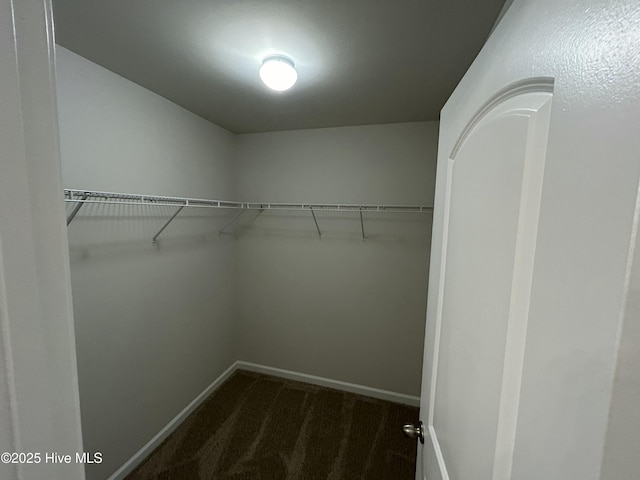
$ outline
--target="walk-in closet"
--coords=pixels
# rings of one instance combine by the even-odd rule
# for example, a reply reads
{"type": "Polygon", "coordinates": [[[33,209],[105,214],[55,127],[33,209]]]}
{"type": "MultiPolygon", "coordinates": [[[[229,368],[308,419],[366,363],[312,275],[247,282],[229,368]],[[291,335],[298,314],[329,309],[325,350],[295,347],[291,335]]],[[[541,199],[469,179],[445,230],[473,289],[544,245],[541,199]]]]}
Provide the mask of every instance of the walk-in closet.
{"type": "MultiPolygon", "coordinates": [[[[237,369],[317,383],[416,407],[419,394],[438,126],[435,121],[239,134],[227,131],[60,46],[57,50],[60,123],[70,254],[84,440],[87,450],[104,450],[104,463],[88,467],[96,478],[108,478],[196,398],[202,400],[237,369]]],[[[402,423],[418,418],[397,419],[397,432],[400,436],[402,423]]]]}
{"type": "MultiPolygon", "coordinates": [[[[399,66],[380,84],[346,60],[361,54],[367,65],[378,68],[378,54],[326,38],[338,33],[357,42],[370,42],[377,29],[410,29],[409,38],[388,40],[398,48],[425,38],[413,16],[425,10],[407,3],[400,11],[392,4],[371,8],[361,1],[347,7],[279,2],[193,2],[184,5],[138,6],[128,19],[125,5],[109,6],[93,2],[53,2],[58,31],[57,84],[64,194],[67,217],[84,446],[87,451],[101,451],[103,462],[86,467],[88,479],[125,478],[262,478],[385,478],[393,472],[412,478],[416,441],[402,436],[402,424],[418,420],[438,128],[434,99],[410,85],[430,77],[423,67],[399,66]],[[272,91],[259,80],[257,59],[266,49],[290,55],[298,72],[297,83],[287,92],[272,91]],[[186,64],[168,65],[149,55],[124,55],[122,48],[144,49],[144,42],[168,42],[157,54],[192,55],[193,70],[179,71],[186,64]],[[212,431],[183,432],[178,425],[207,425],[206,411],[221,413],[229,412],[212,431]],[[287,411],[288,423],[298,426],[275,435],[280,410],[287,411]],[[208,79],[217,82],[192,104],[192,90],[208,79]],[[165,15],[167,38],[145,30],[165,15]],[[342,68],[353,68],[350,90],[341,91],[342,68]],[[209,61],[192,50],[207,45],[211,48],[209,61]],[[265,35],[277,27],[283,30],[269,46],[265,35]],[[149,17],[135,30],[131,24],[144,10],[149,17]],[[123,34],[104,43],[97,35],[113,34],[120,27],[123,34]],[[142,80],[155,68],[158,83],[142,80]],[[244,83],[225,92],[225,82],[244,83]],[[254,419],[244,421],[251,401],[254,419]],[[358,90],[362,98],[343,98],[358,90]],[[223,98],[236,95],[235,106],[223,98]],[[198,15],[209,15],[209,26],[198,15]]],[[[502,2],[495,1],[485,23],[472,37],[485,38],[502,2]]],[[[480,44],[469,39],[465,45],[470,60],[480,44]]]]}
{"type": "Polygon", "coordinates": [[[639,164],[640,58],[637,54],[640,8],[636,1],[580,0],[315,1],[271,0],[0,0],[0,479],[6,480],[632,480],[640,476],[640,248],[639,164]]]}

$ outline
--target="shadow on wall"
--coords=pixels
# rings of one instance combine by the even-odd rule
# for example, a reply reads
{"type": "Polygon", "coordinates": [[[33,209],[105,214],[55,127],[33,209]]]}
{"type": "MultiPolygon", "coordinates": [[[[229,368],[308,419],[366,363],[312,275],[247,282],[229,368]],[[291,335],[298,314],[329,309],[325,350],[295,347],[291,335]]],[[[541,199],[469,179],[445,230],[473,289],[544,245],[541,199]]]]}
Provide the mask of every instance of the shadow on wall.
{"type": "MultiPolygon", "coordinates": [[[[144,205],[140,206],[105,204],[85,204],[69,225],[69,243],[72,264],[93,259],[128,256],[162,251],[187,249],[230,242],[243,235],[297,238],[301,240],[332,241],[358,241],[394,244],[401,246],[423,244],[429,241],[432,221],[432,212],[418,213],[365,213],[361,222],[359,212],[316,212],[317,227],[312,216],[308,212],[256,211],[243,212],[234,224],[228,225],[238,211],[186,207],[163,231],[154,245],[152,240],[176,211],[175,207],[144,205]]],[[[73,205],[67,203],[67,217],[72,213],[73,205]]]]}
{"type": "Polygon", "coordinates": [[[430,238],[432,218],[432,212],[428,211],[421,213],[363,213],[362,222],[358,212],[315,212],[315,218],[308,212],[298,212],[266,211],[258,216],[254,215],[245,222],[239,222],[234,231],[238,235],[243,234],[278,236],[290,236],[328,240],[362,240],[406,243],[423,242],[430,238]]]}
{"type": "MultiPolygon", "coordinates": [[[[224,236],[219,236],[218,232],[228,220],[230,215],[230,211],[198,208],[185,208],[159,236],[156,245],[152,240],[176,211],[175,207],[144,205],[140,206],[105,204],[85,204],[68,226],[70,251],[72,264],[92,258],[106,258],[114,256],[120,257],[170,249],[186,249],[218,242],[228,243],[229,239],[224,236]]],[[[67,217],[71,212],[74,206],[67,203],[67,217]]]]}

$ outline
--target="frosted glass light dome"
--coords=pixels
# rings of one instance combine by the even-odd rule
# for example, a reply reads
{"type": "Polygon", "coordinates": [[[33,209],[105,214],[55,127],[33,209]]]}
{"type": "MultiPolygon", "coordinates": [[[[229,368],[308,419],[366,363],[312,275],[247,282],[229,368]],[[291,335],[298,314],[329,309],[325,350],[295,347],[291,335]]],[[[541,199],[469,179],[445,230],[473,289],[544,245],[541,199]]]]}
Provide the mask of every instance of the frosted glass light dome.
{"type": "Polygon", "coordinates": [[[265,59],[259,71],[260,77],[267,87],[277,91],[285,91],[292,87],[297,82],[297,73],[292,62],[289,58],[281,56],[272,56],[265,59]]]}

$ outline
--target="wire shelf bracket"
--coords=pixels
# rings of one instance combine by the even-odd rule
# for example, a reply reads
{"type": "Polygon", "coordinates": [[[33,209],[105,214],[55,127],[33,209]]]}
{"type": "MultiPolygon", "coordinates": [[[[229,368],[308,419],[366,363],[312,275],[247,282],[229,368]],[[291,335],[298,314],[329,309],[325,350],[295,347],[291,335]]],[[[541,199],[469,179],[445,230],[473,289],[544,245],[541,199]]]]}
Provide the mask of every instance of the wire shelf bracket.
{"type": "Polygon", "coordinates": [[[219,235],[223,234],[225,230],[235,222],[240,216],[244,211],[242,209],[237,212],[219,232],[219,235]]]}
{"type": "Polygon", "coordinates": [[[186,205],[181,205],[177,210],[166,222],[156,234],[152,239],[152,243],[157,246],[158,244],[157,239],[159,236],[176,217],[183,209],[186,205]]]}
{"type": "Polygon", "coordinates": [[[89,197],[86,195],[81,196],[81,201],[76,204],[73,210],[67,219],[67,227],[71,223],[79,211],[82,206],[84,205],[83,201],[84,201],[89,197]]]}
{"type": "Polygon", "coordinates": [[[315,213],[312,207],[310,209],[316,228],[318,233],[318,237],[321,238],[322,235],[319,227],[315,213]]]}

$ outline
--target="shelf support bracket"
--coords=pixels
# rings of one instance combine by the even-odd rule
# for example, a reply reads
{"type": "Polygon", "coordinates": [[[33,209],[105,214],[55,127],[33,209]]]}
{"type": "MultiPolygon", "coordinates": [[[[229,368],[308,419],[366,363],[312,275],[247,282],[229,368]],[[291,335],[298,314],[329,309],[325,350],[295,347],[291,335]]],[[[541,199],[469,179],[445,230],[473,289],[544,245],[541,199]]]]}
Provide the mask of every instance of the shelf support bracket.
{"type": "Polygon", "coordinates": [[[157,245],[157,239],[159,236],[167,227],[182,210],[186,205],[181,205],[178,209],[167,221],[162,227],[156,234],[153,238],[152,241],[154,245],[157,245]]]}
{"type": "Polygon", "coordinates": [[[263,210],[265,209],[261,208],[256,215],[255,214],[251,220],[249,225],[250,225],[265,211],[263,210]]]}
{"type": "Polygon", "coordinates": [[[361,229],[362,237],[362,241],[366,240],[365,239],[365,233],[363,219],[363,213],[361,208],[359,212],[360,216],[361,229]]]}
{"type": "Polygon", "coordinates": [[[86,195],[84,195],[81,200],[76,205],[71,213],[67,219],[67,226],[71,223],[79,211],[80,209],[84,204],[84,201],[89,197],[86,195]]]}
{"type": "Polygon", "coordinates": [[[238,217],[242,214],[244,209],[241,208],[229,221],[219,232],[219,235],[224,233],[224,231],[236,221],[238,217]]]}
{"type": "Polygon", "coordinates": [[[311,208],[310,206],[310,210],[312,214],[313,218],[318,234],[319,238],[321,238],[321,231],[320,231],[316,216],[315,217],[315,213],[312,206],[311,208]]]}

